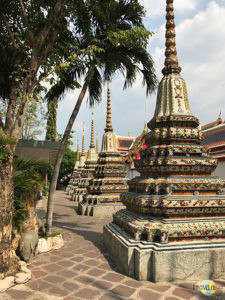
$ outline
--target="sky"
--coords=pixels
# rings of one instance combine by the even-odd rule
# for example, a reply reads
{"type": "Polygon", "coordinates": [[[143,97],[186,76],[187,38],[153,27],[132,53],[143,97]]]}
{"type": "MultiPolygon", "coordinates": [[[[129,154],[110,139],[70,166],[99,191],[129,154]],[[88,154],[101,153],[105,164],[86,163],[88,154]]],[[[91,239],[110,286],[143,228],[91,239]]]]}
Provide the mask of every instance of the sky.
{"type": "MultiPolygon", "coordinates": [[[[221,109],[222,115],[222,119],[225,120],[225,19],[225,0],[174,0],[177,49],[179,62],[182,69],[181,75],[185,80],[187,84],[189,99],[192,112],[195,116],[199,118],[201,125],[216,120],[221,109]]],[[[155,108],[156,93],[146,97],[146,89],[142,85],[142,78],[138,76],[135,84],[130,88],[123,90],[123,84],[124,80],[122,76],[117,75],[112,79],[111,88],[112,124],[116,135],[137,137],[142,131],[145,121],[149,121],[153,116],[155,108]]],[[[154,33],[149,41],[148,50],[154,61],[157,76],[159,81],[162,79],[162,70],[164,61],[165,27],[165,12],[166,0],[140,0],[146,10],[146,16],[144,19],[144,23],[147,29],[154,33]]],[[[87,150],[90,144],[91,109],[87,105],[87,96],[81,107],[73,128],[75,132],[73,141],[75,150],[77,146],[77,137],[81,146],[82,128],[84,121],[85,135],[85,149],[87,150]]],[[[79,91],[77,90],[66,95],[59,105],[58,112],[57,129],[61,134],[64,130],[77,99],[79,91]]],[[[106,85],[103,90],[101,103],[95,106],[94,113],[95,130],[97,129],[99,137],[99,145],[101,145],[101,141],[105,126],[106,106],[106,85]]]]}

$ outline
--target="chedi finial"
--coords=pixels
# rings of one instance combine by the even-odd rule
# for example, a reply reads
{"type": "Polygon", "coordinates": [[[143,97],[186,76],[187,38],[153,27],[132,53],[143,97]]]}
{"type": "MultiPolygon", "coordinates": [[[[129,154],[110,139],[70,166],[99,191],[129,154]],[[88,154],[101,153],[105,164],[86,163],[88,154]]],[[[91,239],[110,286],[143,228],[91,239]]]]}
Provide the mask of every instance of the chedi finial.
{"type": "Polygon", "coordinates": [[[81,156],[85,156],[84,143],[84,121],[83,123],[83,129],[82,142],[82,151],[81,156]]]}
{"type": "Polygon", "coordinates": [[[105,132],[112,131],[113,131],[111,119],[111,103],[110,88],[110,83],[108,80],[107,87],[107,109],[106,124],[105,132]]]}
{"type": "Polygon", "coordinates": [[[91,129],[91,135],[90,148],[95,148],[94,141],[94,112],[92,109],[92,114],[91,129]]]}
{"type": "Polygon", "coordinates": [[[79,139],[77,137],[77,160],[79,160],[79,139]]]}
{"type": "Polygon", "coordinates": [[[96,150],[98,153],[98,131],[96,129],[96,150]]]}
{"type": "Polygon", "coordinates": [[[181,67],[179,66],[178,57],[177,59],[176,41],[175,36],[176,38],[175,28],[174,13],[173,0],[165,0],[167,1],[166,8],[166,35],[165,33],[166,41],[165,60],[164,67],[162,71],[163,75],[165,75],[173,73],[180,73],[181,71],[181,67]]]}

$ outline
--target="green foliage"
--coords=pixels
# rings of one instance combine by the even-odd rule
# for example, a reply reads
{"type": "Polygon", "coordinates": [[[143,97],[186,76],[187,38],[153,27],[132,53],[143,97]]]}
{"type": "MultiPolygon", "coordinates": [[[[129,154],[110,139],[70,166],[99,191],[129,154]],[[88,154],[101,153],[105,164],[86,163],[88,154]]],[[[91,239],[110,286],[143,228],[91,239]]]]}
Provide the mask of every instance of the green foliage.
{"type": "Polygon", "coordinates": [[[46,173],[51,173],[53,169],[52,165],[49,164],[43,161],[39,161],[31,159],[29,160],[20,159],[16,158],[14,161],[14,200],[13,219],[13,223],[16,228],[20,231],[22,230],[22,224],[26,219],[29,215],[27,208],[27,205],[32,195],[33,196],[41,189],[44,182],[46,173]]]}
{"type": "Polygon", "coordinates": [[[42,188],[42,196],[46,197],[48,194],[48,190],[49,186],[47,185],[46,187],[46,183],[47,182],[43,183],[42,188]]]}
{"type": "Polygon", "coordinates": [[[61,235],[62,235],[63,238],[63,234],[62,234],[58,232],[52,232],[51,234],[43,236],[47,241],[48,236],[49,237],[55,237],[61,235]]]}
{"type": "Polygon", "coordinates": [[[44,119],[45,121],[46,116],[43,105],[41,101],[37,101],[33,97],[29,103],[28,109],[24,123],[21,138],[27,140],[31,139],[35,139],[43,133],[44,119]]]}
{"type": "Polygon", "coordinates": [[[102,82],[110,78],[117,70],[125,76],[124,88],[131,86],[136,79],[137,72],[141,74],[143,78],[143,85],[147,85],[146,94],[152,93],[155,89],[157,84],[152,58],[147,51],[148,38],[153,34],[145,29],[142,20],[145,12],[139,1],[133,0],[122,0],[118,1],[112,0],[103,1],[91,0],[86,1],[80,1],[81,5],[80,10],[77,14],[83,14],[84,19],[79,24],[82,28],[82,34],[77,38],[75,43],[70,47],[71,55],[67,57],[66,61],[56,66],[54,72],[57,76],[53,83],[52,87],[46,96],[47,99],[55,97],[59,98],[63,97],[66,91],[76,88],[81,78],[86,75],[89,68],[94,66],[93,72],[89,78],[88,88],[90,105],[101,100],[102,82]],[[85,23],[86,29],[83,28],[85,23]]]}
{"type": "Polygon", "coordinates": [[[57,119],[57,110],[58,104],[57,99],[55,96],[53,99],[49,99],[47,105],[48,112],[48,116],[46,128],[46,135],[45,140],[50,141],[56,141],[57,139],[56,121],[57,119]]]}
{"type": "Polygon", "coordinates": [[[68,179],[66,175],[70,175],[68,174],[72,173],[75,164],[76,158],[76,152],[67,147],[64,153],[64,154],[61,165],[59,173],[58,182],[58,184],[61,183],[65,186],[68,184],[69,178],[68,179]]]}
{"type": "Polygon", "coordinates": [[[9,158],[12,154],[9,147],[11,145],[15,145],[17,144],[15,140],[11,138],[6,137],[2,131],[0,131],[0,160],[8,160],[9,158]]]}

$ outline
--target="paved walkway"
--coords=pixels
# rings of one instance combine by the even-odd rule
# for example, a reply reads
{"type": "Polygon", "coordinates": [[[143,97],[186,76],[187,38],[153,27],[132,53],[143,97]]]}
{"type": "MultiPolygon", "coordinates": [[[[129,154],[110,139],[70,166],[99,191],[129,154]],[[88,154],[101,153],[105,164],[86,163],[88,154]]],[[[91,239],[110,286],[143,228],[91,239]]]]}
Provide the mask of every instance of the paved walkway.
{"type": "Polygon", "coordinates": [[[72,300],[81,300],[85,299],[102,300],[119,300],[123,299],[144,300],[169,300],[188,299],[192,300],[197,299],[225,299],[225,282],[224,280],[216,283],[224,287],[224,289],[216,292],[217,296],[205,296],[193,290],[192,283],[178,283],[176,284],[164,283],[157,284],[149,282],[140,282],[130,278],[118,272],[116,266],[106,253],[103,246],[102,239],[102,226],[110,221],[110,219],[102,219],[91,217],[83,217],[76,214],[74,202],[69,201],[69,197],[62,191],[57,191],[55,195],[55,203],[54,226],[53,230],[64,234],[65,246],[58,250],[39,255],[29,266],[32,271],[32,280],[26,284],[18,285],[5,293],[0,295],[1,300],[23,299],[38,300],[55,300],[59,299],[72,300]]]}

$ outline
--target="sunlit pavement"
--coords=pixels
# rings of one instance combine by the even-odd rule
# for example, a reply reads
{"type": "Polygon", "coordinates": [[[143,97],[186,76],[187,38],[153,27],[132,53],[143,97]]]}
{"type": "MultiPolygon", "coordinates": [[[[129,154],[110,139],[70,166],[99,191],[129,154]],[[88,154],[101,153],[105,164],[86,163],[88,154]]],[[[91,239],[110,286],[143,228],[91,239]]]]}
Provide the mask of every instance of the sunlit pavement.
{"type": "Polygon", "coordinates": [[[53,231],[63,233],[64,236],[65,246],[61,249],[40,255],[31,262],[29,267],[32,271],[32,280],[25,284],[15,286],[6,292],[0,295],[0,299],[29,299],[33,300],[64,299],[69,300],[86,299],[113,300],[128,299],[153,300],[164,299],[168,300],[185,299],[225,299],[225,281],[220,281],[216,283],[223,288],[216,291],[213,296],[205,296],[200,292],[193,290],[193,283],[153,283],[145,281],[137,281],[126,276],[118,271],[117,267],[107,254],[103,246],[103,225],[112,221],[108,218],[83,217],[77,214],[75,210],[75,203],[70,201],[65,192],[61,191],[55,192],[54,225],[53,231]]]}

